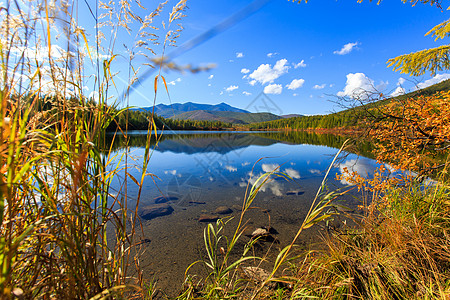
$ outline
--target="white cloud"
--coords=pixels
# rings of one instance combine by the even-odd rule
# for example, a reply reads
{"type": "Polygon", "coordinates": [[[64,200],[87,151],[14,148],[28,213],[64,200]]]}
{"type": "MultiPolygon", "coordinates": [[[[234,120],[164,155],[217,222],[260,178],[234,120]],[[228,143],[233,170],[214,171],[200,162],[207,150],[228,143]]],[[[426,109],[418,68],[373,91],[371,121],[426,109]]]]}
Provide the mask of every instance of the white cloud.
{"type": "Polygon", "coordinates": [[[230,92],[239,88],[239,86],[233,85],[228,86],[230,87],[225,88],[225,91],[230,92]]]}
{"type": "Polygon", "coordinates": [[[320,170],[316,169],[309,169],[308,171],[312,174],[316,174],[320,175],[322,172],[320,170]]]}
{"type": "Polygon", "coordinates": [[[245,56],[244,55],[242,52],[237,52],[236,55],[237,58],[241,58],[245,56]]]}
{"type": "Polygon", "coordinates": [[[99,95],[98,91],[92,91],[89,95],[88,99],[89,97],[89,99],[93,99],[94,101],[98,103],[99,101],[99,95]]]}
{"type": "MultiPolygon", "coordinates": [[[[260,190],[261,192],[265,192],[268,190],[274,194],[276,196],[282,196],[283,194],[282,192],[283,188],[282,184],[278,181],[274,180],[268,180],[261,186],[260,190]]],[[[247,178],[243,178],[240,180],[242,180],[239,184],[240,187],[246,187],[248,184],[253,185],[255,184],[259,177],[263,175],[263,173],[261,173],[254,176],[250,176],[250,173],[247,178]]]]}
{"type": "Polygon", "coordinates": [[[254,71],[248,77],[262,84],[271,83],[282,75],[288,72],[289,66],[285,65],[287,64],[287,60],[286,59],[282,59],[277,61],[273,68],[272,68],[270,64],[262,64],[254,71]]]}
{"type": "Polygon", "coordinates": [[[282,90],[282,85],[280,84],[271,84],[267,86],[263,90],[265,94],[281,94],[282,90]]]}
{"type": "Polygon", "coordinates": [[[294,97],[299,95],[296,93],[293,94],[294,97]]]}
{"type": "Polygon", "coordinates": [[[422,89],[432,85],[435,84],[436,84],[445,80],[450,79],[450,74],[438,74],[434,76],[434,77],[423,82],[418,84],[417,87],[418,89],[422,89]]]}
{"type": "Polygon", "coordinates": [[[374,85],[374,81],[368,77],[363,73],[350,73],[346,76],[347,78],[346,85],[343,91],[337,92],[337,96],[341,97],[362,98],[366,98],[377,91],[374,85]]]}
{"type": "Polygon", "coordinates": [[[221,90],[220,95],[223,95],[223,91],[222,92],[221,90]]]}
{"type": "Polygon", "coordinates": [[[178,78],[172,81],[168,82],[168,85],[176,85],[177,82],[181,82],[181,78],[178,78]]]}
{"type": "Polygon", "coordinates": [[[371,174],[373,174],[374,171],[376,167],[369,159],[361,158],[357,159],[351,159],[339,164],[339,168],[340,172],[344,177],[340,182],[345,185],[350,185],[351,183],[347,180],[351,179],[347,177],[348,173],[345,172],[345,168],[349,173],[355,172],[360,176],[364,178],[369,178],[371,174]]]}
{"type": "Polygon", "coordinates": [[[250,70],[246,68],[242,68],[244,69],[241,69],[241,73],[246,74],[250,72],[250,70]]]}
{"type": "Polygon", "coordinates": [[[267,173],[270,172],[272,172],[279,169],[280,166],[277,164],[262,164],[262,166],[261,166],[263,171],[267,173]]]}
{"type": "Polygon", "coordinates": [[[326,85],[326,84],[317,85],[317,84],[313,86],[313,89],[318,89],[316,90],[323,89],[324,89],[326,85]]]}
{"type": "Polygon", "coordinates": [[[244,96],[248,96],[252,95],[252,93],[245,91],[244,90],[242,94],[246,95],[244,96]]]}
{"type": "Polygon", "coordinates": [[[227,170],[230,172],[236,172],[237,170],[237,168],[230,165],[226,165],[225,168],[227,170]]]}
{"type": "Polygon", "coordinates": [[[302,60],[302,61],[296,64],[295,63],[293,64],[295,69],[302,67],[306,67],[307,66],[304,62],[304,60],[302,60]]]}
{"type": "Polygon", "coordinates": [[[244,167],[251,164],[250,162],[246,161],[247,162],[243,162],[241,165],[244,167]]]}
{"type": "Polygon", "coordinates": [[[168,171],[164,171],[164,174],[168,174],[175,175],[177,174],[177,170],[166,170],[168,171]]]}
{"type": "Polygon", "coordinates": [[[211,75],[207,78],[210,79],[211,79],[215,76],[213,75],[211,75]]]}
{"type": "Polygon", "coordinates": [[[248,83],[253,86],[258,82],[256,80],[253,80],[248,83]]]}
{"type": "Polygon", "coordinates": [[[276,52],[273,53],[268,53],[267,56],[268,57],[270,58],[274,56],[280,54],[276,52]]]}
{"type": "Polygon", "coordinates": [[[398,80],[397,84],[397,88],[391,93],[392,98],[393,97],[405,94],[406,92],[402,85],[406,82],[406,81],[407,80],[401,77],[398,80]]]}
{"type": "Polygon", "coordinates": [[[291,90],[294,90],[299,88],[302,87],[305,81],[304,79],[294,79],[290,84],[286,85],[287,88],[291,90]]]}
{"type": "Polygon", "coordinates": [[[298,171],[292,168],[286,168],[284,171],[288,176],[294,179],[300,179],[300,175],[298,171]]]}
{"type": "Polygon", "coordinates": [[[343,55],[349,54],[352,50],[356,48],[359,44],[360,43],[356,42],[354,43],[348,43],[343,46],[340,50],[337,50],[333,52],[334,54],[343,55]]]}
{"type": "Polygon", "coordinates": [[[396,86],[398,87],[389,95],[393,97],[394,97],[405,94],[406,92],[404,88],[400,86],[396,86]]]}

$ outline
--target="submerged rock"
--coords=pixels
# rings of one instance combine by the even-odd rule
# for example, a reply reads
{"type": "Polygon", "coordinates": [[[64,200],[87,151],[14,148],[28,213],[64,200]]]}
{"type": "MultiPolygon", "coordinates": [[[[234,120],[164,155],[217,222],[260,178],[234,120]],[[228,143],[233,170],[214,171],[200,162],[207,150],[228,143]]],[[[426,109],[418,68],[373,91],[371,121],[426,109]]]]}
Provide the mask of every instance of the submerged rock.
{"type": "Polygon", "coordinates": [[[148,220],[161,216],[167,215],[171,214],[174,210],[171,206],[165,203],[161,203],[159,204],[149,205],[142,208],[140,214],[141,218],[148,220]]]}
{"type": "Polygon", "coordinates": [[[258,239],[264,242],[278,242],[278,240],[271,235],[276,234],[278,234],[277,230],[271,227],[260,227],[253,231],[253,233],[249,236],[252,240],[257,239],[258,239]]]}
{"type": "Polygon", "coordinates": [[[195,205],[200,204],[206,204],[206,202],[200,201],[189,201],[189,204],[195,205]]]}
{"type": "Polygon", "coordinates": [[[215,213],[220,214],[231,214],[233,211],[229,207],[225,206],[221,206],[216,208],[215,213]]]}
{"type": "Polygon", "coordinates": [[[198,221],[201,222],[212,222],[217,221],[220,217],[219,215],[211,214],[201,214],[199,217],[198,221]]]}

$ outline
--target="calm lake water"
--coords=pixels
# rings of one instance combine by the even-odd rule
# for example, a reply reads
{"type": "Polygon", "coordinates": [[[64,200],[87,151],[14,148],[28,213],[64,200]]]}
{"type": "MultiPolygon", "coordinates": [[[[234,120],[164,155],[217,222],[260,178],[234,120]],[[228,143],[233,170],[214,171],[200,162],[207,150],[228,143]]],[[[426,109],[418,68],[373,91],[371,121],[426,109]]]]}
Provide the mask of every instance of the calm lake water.
{"type": "MultiPolygon", "coordinates": [[[[139,205],[143,209],[161,200],[161,196],[166,197],[173,210],[171,214],[153,218],[149,220],[142,219],[143,233],[146,242],[143,246],[145,251],[141,261],[145,277],[159,279],[158,287],[175,294],[183,280],[185,270],[189,264],[199,259],[204,255],[203,232],[206,224],[198,220],[202,214],[214,214],[218,206],[226,206],[232,210],[231,216],[235,219],[239,216],[247,185],[254,183],[259,176],[277,168],[292,179],[288,180],[278,177],[265,184],[258,195],[251,210],[246,217],[248,234],[260,226],[271,226],[278,231],[276,245],[260,245],[259,251],[264,254],[271,246],[275,253],[291,241],[304,218],[325,174],[327,169],[345,138],[331,135],[319,135],[302,132],[231,132],[177,131],[178,132],[163,132],[158,143],[152,140],[153,151],[147,172],[154,175],[146,178],[139,205]]],[[[369,177],[377,165],[375,161],[369,158],[348,153],[333,168],[327,181],[328,187],[334,189],[346,186],[346,182],[335,181],[336,174],[340,174],[344,167],[369,177]]],[[[128,171],[137,178],[141,175],[139,169],[145,152],[145,135],[141,132],[132,132],[129,137],[129,167],[136,165],[128,171]]],[[[302,249],[313,247],[320,241],[320,225],[302,234],[302,238],[298,243],[302,249]]],[[[131,180],[127,181],[129,208],[134,206],[139,189],[131,180]]],[[[117,139],[112,147],[119,156],[125,151],[124,139],[117,139]]],[[[354,208],[359,202],[349,195],[343,201],[354,208]]],[[[117,191],[123,182],[123,176],[112,184],[112,192],[117,191]]],[[[245,235],[235,251],[241,251],[250,238],[245,235]]],[[[227,225],[229,232],[233,231],[235,224],[234,220],[227,225]]],[[[192,270],[202,273],[202,266],[192,270]]],[[[369,153],[368,149],[360,149],[362,153],[369,153]]]]}

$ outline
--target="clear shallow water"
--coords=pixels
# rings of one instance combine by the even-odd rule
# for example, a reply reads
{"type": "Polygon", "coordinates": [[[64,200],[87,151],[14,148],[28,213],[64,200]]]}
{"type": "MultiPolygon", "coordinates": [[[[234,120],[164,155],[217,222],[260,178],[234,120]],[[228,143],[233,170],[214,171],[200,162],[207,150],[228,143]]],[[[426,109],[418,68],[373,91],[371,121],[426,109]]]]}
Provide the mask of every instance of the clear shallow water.
{"type": "MultiPolygon", "coordinates": [[[[163,196],[169,199],[168,203],[174,210],[171,214],[142,221],[144,238],[149,242],[145,244],[145,254],[140,265],[145,269],[144,276],[149,278],[154,276],[159,279],[161,288],[169,291],[181,285],[185,270],[189,264],[199,259],[203,252],[203,229],[207,224],[197,221],[201,214],[212,213],[220,206],[227,206],[233,211],[229,216],[238,217],[248,183],[253,184],[259,176],[276,168],[289,176],[290,180],[277,177],[264,185],[254,202],[255,209],[247,214],[248,233],[261,226],[273,226],[279,233],[276,237],[279,243],[273,246],[275,252],[291,241],[304,218],[325,174],[344,138],[334,136],[292,132],[288,133],[278,132],[259,133],[255,132],[177,132],[163,133],[158,143],[152,142],[153,152],[147,172],[154,175],[146,177],[141,196],[139,207],[153,206],[157,198],[163,196]]],[[[342,187],[347,183],[335,180],[336,174],[340,174],[345,167],[364,176],[370,176],[378,165],[372,159],[347,153],[332,169],[327,182],[330,189],[342,187]]],[[[130,135],[129,165],[142,166],[142,158],[145,152],[145,137],[136,132],[130,135]]],[[[320,240],[317,227],[304,233],[299,243],[304,248],[312,247],[320,240]]],[[[128,179],[129,208],[134,206],[138,193],[138,186],[128,179]]],[[[117,140],[113,147],[118,155],[124,153],[123,140],[117,140]]],[[[120,180],[116,180],[112,186],[112,190],[118,190],[124,180],[122,175],[120,180]]],[[[345,199],[345,204],[356,207],[357,201],[349,196],[345,199]]],[[[128,171],[137,178],[141,175],[139,170],[133,168],[128,171]]],[[[250,238],[244,236],[241,242],[241,249],[250,238]]],[[[231,233],[235,224],[231,221],[228,226],[231,233]]],[[[260,250],[265,251],[264,244],[260,250]]]]}

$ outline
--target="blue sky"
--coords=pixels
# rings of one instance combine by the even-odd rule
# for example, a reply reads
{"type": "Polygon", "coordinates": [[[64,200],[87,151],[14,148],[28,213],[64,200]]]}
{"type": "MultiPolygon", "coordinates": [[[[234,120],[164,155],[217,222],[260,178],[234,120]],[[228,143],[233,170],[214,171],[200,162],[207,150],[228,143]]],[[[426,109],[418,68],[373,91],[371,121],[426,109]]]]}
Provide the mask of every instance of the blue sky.
{"type": "MultiPolygon", "coordinates": [[[[249,17],[227,30],[175,58],[177,64],[199,66],[215,64],[215,69],[197,74],[174,72],[163,73],[168,83],[170,99],[160,89],[155,103],[195,102],[213,104],[224,102],[240,108],[246,108],[263,91],[279,109],[276,113],[289,114],[294,113],[310,115],[327,113],[340,109],[334,102],[337,96],[350,96],[359,89],[371,90],[375,88],[385,94],[397,93],[414,89],[418,82],[422,82],[421,87],[449,77],[441,71],[435,79],[428,75],[413,77],[388,69],[386,63],[388,59],[403,54],[441,45],[445,40],[435,42],[433,37],[423,35],[431,28],[449,17],[448,11],[420,3],[413,7],[398,0],[385,0],[379,5],[374,2],[311,0],[307,3],[298,4],[290,1],[273,0],[249,17]]],[[[176,42],[180,45],[199,35],[246,6],[250,1],[231,1],[217,0],[213,1],[187,0],[188,8],[182,21],[184,29],[176,42]]],[[[150,106],[153,100],[153,78],[140,83],[135,91],[130,94],[130,104],[136,106],[150,106]]],[[[121,34],[117,44],[126,44],[132,40],[121,34]]],[[[117,69],[120,77],[125,73],[119,60],[117,69]]],[[[169,47],[168,52],[175,49],[169,47]]]]}

